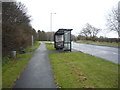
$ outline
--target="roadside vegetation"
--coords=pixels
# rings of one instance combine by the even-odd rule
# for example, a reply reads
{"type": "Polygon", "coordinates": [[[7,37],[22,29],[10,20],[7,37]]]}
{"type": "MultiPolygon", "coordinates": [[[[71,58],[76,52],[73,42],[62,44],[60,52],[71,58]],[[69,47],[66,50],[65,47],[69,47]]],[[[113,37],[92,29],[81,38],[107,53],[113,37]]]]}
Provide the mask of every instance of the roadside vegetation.
{"type": "Polygon", "coordinates": [[[80,43],[84,43],[89,44],[102,45],[107,46],[120,47],[119,45],[120,43],[112,42],[113,43],[107,42],[103,42],[95,41],[83,40],[79,40],[75,42],[80,43]]]}
{"type": "MultiPolygon", "coordinates": [[[[19,78],[19,76],[24,70],[24,69],[28,63],[31,57],[32,57],[32,53],[30,54],[25,53],[23,54],[18,53],[16,58],[14,59],[10,59],[7,57],[3,58],[4,60],[2,60],[7,62],[4,64],[3,63],[2,72],[2,87],[5,88],[13,88],[14,86],[15,81],[19,78]],[[8,60],[5,60],[6,58],[8,60]]],[[[40,44],[39,42],[36,42],[34,46],[34,49],[32,52],[36,51],[34,50],[36,49],[37,49],[40,44]]],[[[27,51],[31,50],[33,48],[30,47],[26,49],[28,50],[27,51]]]]}
{"type": "MultiPolygon", "coordinates": [[[[37,49],[40,44],[40,42],[36,41],[34,45],[34,48],[33,48],[30,46],[28,46],[28,47],[24,49],[24,53],[28,53],[33,52],[37,49]]],[[[10,52],[8,55],[2,57],[2,65],[3,67],[6,63],[7,65],[7,62],[11,60],[10,56],[10,52]]],[[[17,52],[17,56],[19,56],[19,54],[21,53],[17,52]]]]}
{"type": "MultiPolygon", "coordinates": [[[[80,52],[67,52],[65,53],[52,53],[49,55],[51,64],[52,65],[55,81],[58,88],[118,88],[118,64],[116,64],[110,61],[108,61],[104,59],[90,55],[80,52]]],[[[53,46],[53,44],[47,44],[47,49],[50,50],[54,49],[53,46]]],[[[120,76],[120,73],[119,74],[120,76]]]]}
{"type": "Polygon", "coordinates": [[[31,20],[29,15],[27,15],[27,9],[25,5],[20,2],[3,2],[2,5],[2,17],[3,15],[2,20],[2,55],[5,56],[9,54],[9,51],[19,51],[20,49],[20,47],[25,48],[31,45],[32,41],[31,39],[32,39],[31,37],[33,36],[33,42],[37,41],[37,34],[35,29],[31,26],[30,22],[31,20]]]}
{"type": "Polygon", "coordinates": [[[25,52],[32,52],[36,50],[40,44],[40,43],[41,42],[37,41],[34,46],[35,47],[32,47],[30,46],[25,49],[25,52]]]}
{"type": "Polygon", "coordinates": [[[54,45],[51,43],[46,43],[46,46],[47,50],[55,50],[54,45]]]}

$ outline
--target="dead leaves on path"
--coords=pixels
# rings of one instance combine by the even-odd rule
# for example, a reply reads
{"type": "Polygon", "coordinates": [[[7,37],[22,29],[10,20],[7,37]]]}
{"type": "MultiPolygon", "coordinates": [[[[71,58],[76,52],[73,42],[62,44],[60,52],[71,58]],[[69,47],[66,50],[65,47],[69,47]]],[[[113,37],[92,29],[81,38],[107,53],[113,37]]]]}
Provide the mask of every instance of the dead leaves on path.
{"type": "Polygon", "coordinates": [[[77,72],[78,77],[79,76],[83,76],[84,75],[83,72],[77,72]]]}
{"type": "Polygon", "coordinates": [[[85,86],[82,88],[96,88],[93,86],[85,86]]]}
{"type": "Polygon", "coordinates": [[[61,88],[61,87],[57,81],[55,76],[54,74],[54,79],[56,87],[57,88],[61,88]]]}
{"type": "Polygon", "coordinates": [[[60,83],[56,83],[56,88],[60,88],[62,87],[58,84],[60,83]]]}

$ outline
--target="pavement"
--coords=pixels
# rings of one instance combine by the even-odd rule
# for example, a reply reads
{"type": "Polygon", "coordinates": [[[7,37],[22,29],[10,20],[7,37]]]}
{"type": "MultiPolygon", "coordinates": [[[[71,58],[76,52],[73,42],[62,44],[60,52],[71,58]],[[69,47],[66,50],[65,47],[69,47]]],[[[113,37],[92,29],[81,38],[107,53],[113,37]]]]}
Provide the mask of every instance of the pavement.
{"type": "Polygon", "coordinates": [[[77,51],[81,51],[88,54],[102,58],[113,62],[115,63],[119,63],[120,65],[119,56],[120,58],[120,54],[119,51],[120,53],[120,48],[111,47],[105,46],[94,45],[88,44],[78,43],[72,42],[72,49],[76,50],[77,51]]]}
{"type": "Polygon", "coordinates": [[[41,44],[37,50],[35,52],[33,56],[29,62],[23,73],[21,74],[19,79],[16,82],[14,88],[56,88],[56,86],[54,82],[53,73],[52,75],[52,70],[49,59],[48,52],[46,49],[46,47],[44,43],[41,43],[41,44]]]}

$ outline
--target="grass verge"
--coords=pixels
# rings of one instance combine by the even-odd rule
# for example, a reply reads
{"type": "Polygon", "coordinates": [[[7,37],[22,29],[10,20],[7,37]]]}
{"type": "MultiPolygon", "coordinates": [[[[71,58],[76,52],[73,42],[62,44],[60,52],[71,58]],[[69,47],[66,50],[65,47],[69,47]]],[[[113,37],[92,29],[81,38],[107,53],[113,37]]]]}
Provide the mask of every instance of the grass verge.
{"type": "MultiPolygon", "coordinates": [[[[17,54],[17,58],[16,59],[12,59],[6,62],[8,63],[4,64],[4,66],[2,68],[2,88],[13,88],[14,86],[14,84],[17,78],[19,78],[19,77],[21,73],[22,72],[23,72],[25,67],[28,63],[30,59],[32,56],[32,54],[17,54]]],[[[41,44],[37,42],[34,47],[35,47],[34,50],[38,48],[37,47],[41,44]]]]}
{"type": "Polygon", "coordinates": [[[118,43],[112,42],[114,43],[104,42],[92,41],[84,40],[80,40],[75,42],[82,43],[90,44],[101,45],[108,46],[119,47],[119,45],[120,43],[118,43]]]}
{"type": "MultiPolygon", "coordinates": [[[[53,70],[55,81],[57,85],[57,87],[66,88],[117,88],[118,86],[118,64],[113,63],[104,59],[90,55],[80,52],[72,52],[68,53],[52,53],[48,56],[50,56],[50,60],[53,68],[53,70]]],[[[51,43],[51,45],[49,45],[47,43],[47,49],[50,50],[53,48],[51,43]]],[[[120,73],[119,74],[120,76],[120,73]]]]}
{"type": "Polygon", "coordinates": [[[17,78],[19,78],[20,73],[23,72],[23,71],[29,60],[32,56],[32,54],[20,54],[18,55],[16,60],[11,60],[8,62],[6,62],[8,63],[4,65],[2,69],[2,87],[5,88],[12,88],[13,87],[15,82],[17,78]]]}
{"type": "Polygon", "coordinates": [[[34,45],[33,49],[31,46],[30,46],[25,49],[26,52],[32,52],[36,50],[40,44],[40,42],[38,40],[34,45]]]}
{"type": "Polygon", "coordinates": [[[55,50],[55,49],[52,43],[46,43],[46,46],[47,50],[55,50]]]}

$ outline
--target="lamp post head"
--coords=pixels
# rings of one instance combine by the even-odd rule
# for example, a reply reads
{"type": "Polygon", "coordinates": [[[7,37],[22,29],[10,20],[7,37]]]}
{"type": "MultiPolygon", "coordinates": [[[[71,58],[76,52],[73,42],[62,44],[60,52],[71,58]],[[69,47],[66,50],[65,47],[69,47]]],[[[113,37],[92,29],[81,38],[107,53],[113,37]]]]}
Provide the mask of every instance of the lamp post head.
{"type": "Polygon", "coordinates": [[[50,13],[53,14],[57,14],[55,13],[50,13]]]}

